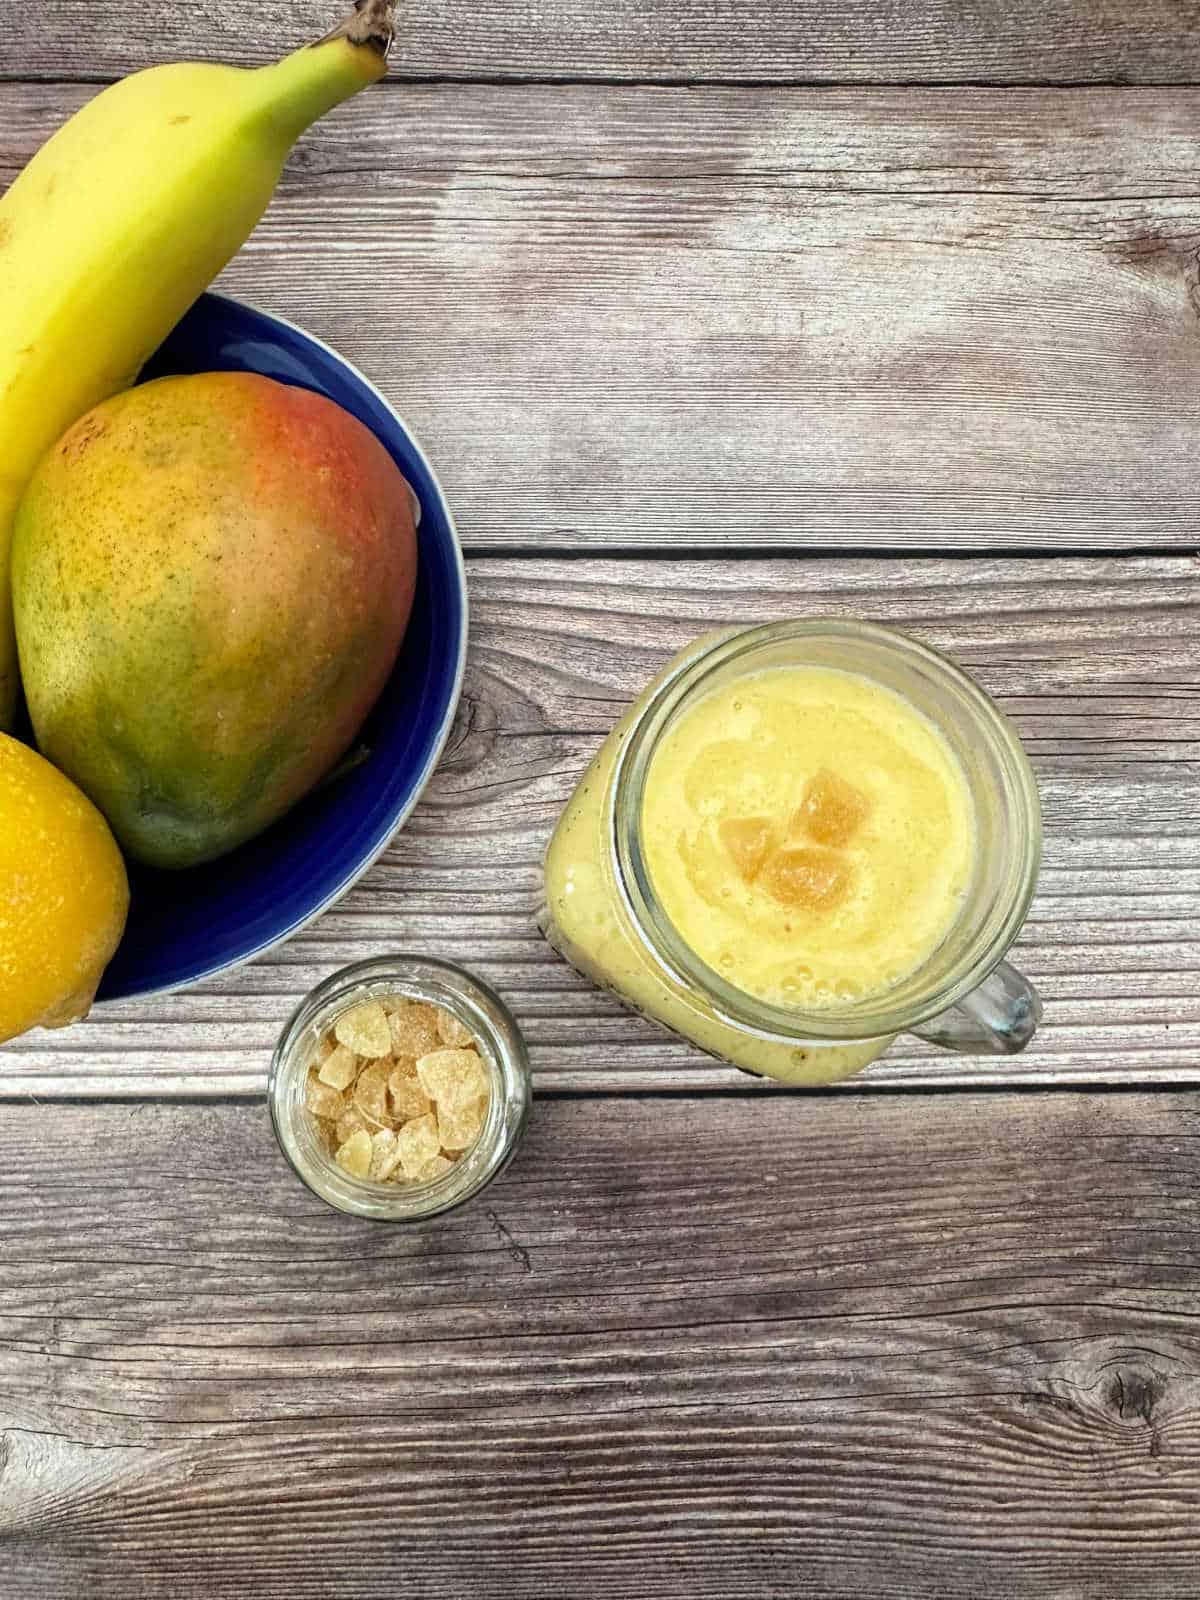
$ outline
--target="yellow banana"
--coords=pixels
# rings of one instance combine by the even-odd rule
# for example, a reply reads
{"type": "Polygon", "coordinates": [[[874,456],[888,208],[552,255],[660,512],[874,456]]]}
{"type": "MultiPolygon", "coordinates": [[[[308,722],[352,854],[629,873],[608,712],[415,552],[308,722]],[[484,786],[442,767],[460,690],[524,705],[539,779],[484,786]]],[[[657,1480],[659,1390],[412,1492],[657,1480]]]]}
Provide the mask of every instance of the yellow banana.
{"type": "Polygon", "coordinates": [[[385,73],[394,0],[357,0],[357,11],[325,38],[265,68],[250,70],[207,64],[178,64],[148,69],[114,84],[88,103],[47,142],[0,200],[0,731],[12,724],[18,688],[10,586],[10,543],[17,504],[38,460],[68,426],[96,404],[132,384],[144,362],[249,235],[266,207],[292,143],[313,120],[385,73]]]}

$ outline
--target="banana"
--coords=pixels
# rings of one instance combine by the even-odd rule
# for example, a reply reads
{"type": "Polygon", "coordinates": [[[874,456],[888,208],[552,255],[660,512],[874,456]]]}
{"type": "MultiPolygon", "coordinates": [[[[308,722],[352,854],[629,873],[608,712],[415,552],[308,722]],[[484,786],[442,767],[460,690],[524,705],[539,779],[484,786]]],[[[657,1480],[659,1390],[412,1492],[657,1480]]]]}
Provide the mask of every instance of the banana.
{"type": "Polygon", "coordinates": [[[312,121],[385,73],[394,0],[357,0],[356,12],[324,38],[267,67],[251,70],[206,64],[176,64],[147,69],[112,85],[83,107],[40,149],[0,201],[0,731],[12,725],[19,693],[10,581],[10,547],[17,504],[40,456],[85,411],[134,382],[142,366],[184,312],[243,244],[267,206],[292,143],[312,121]]]}

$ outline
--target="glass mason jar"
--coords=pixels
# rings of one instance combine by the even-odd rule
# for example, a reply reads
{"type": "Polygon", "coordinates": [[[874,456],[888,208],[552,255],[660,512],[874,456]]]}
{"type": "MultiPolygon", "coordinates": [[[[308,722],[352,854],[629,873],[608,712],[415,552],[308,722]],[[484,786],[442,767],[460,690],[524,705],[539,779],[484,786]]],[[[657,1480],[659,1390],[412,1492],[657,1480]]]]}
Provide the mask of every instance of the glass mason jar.
{"type": "Polygon", "coordinates": [[[268,1093],[272,1122],[281,1150],[304,1185],[337,1210],[368,1219],[399,1222],[419,1221],[448,1211],[475,1197],[504,1169],[516,1151],[527,1119],[531,1097],[529,1062],[521,1032],[507,1007],[489,987],[462,969],[434,958],[400,954],[363,961],[334,973],[310,992],[285,1026],[271,1062],[268,1093]],[[397,995],[430,1002],[457,1017],[473,1036],[490,1080],[490,1099],[482,1130],[474,1145],[442,1176],[426,1184],[383,1183],[355,1178],[341,1168],[319,1140],[303,1099],[308,1068],[319,1041],[341,1013],[363,1001],[397,995]]]}
{"type": "Polygon", "coordinates": [[[1041,852],[1041,822],[1036,780],[1013,727],[990,698],[951,660],[898,632],[866,622],[812,619],[707,635],[683,651],[643,693],[609,736],[565,809],[547,852],[540,929],[552,946],[586,976],[617,993],[625,1002],[718,1057],[752,1071],[800,1084],[832,1082],[875,1060],[900,1033],[909,1032],[964,1054],[1017,1053],[1030,1041],[1042,1014],[1035,989],[1004,959],[1023,924],[1036,884],[1041,852]],[[972,881],[953,926],[936,950],[912,973],[883,992],[827,1009],[804,1011],[767,1002],[733,986],[686,945],[658,902],[641,848],[641,816],[647,773],[660,742],[679,716],[702,696],[740,676],[796,665],[841,669],[875,681],[909,701],[940,731],[962,766],[975,812],[976,848],[972,881]]]}

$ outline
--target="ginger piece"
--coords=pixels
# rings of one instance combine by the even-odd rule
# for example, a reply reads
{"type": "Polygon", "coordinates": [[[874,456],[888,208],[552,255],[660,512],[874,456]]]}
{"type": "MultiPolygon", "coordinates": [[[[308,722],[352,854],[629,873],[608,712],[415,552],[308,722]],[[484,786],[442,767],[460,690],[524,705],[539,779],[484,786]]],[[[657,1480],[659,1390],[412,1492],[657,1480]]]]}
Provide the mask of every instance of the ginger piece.
{"type": "Polygon", "coordinates": [[[410,1077],[397,1068],[390,1074],[388,1082],[392,1116],[394,1121],[401,1124],[427,1114],[433,1109],[433,1102],[415,1077],[410,1077]]]}
{"type": "Polygon", "coordinates": [[[488,1075],[481,1059],[475,1050],[447,1048],[432,1053],[417,1060],[417,1075],[422,1087],[440,1106],[459,1107],[487,1094],[489,1087],[488,1075]]]}
{"type": "Polygon", "coordinates": [[[437,1116],[437,1126],[441,1147],[447,1151],[463,1151],[470,1147],[477,1139],[482,1129],[485,1116],[485,1101],[475,1100],[467,1105],[458,1107],[449,1107],[439,1104],[437,1116]]]}
{"type": "Polygon", "coordinates": [[[391,1053],[398,1059],[414,1059],[438,1047],[439,1037],[435,1008],[424,1002],[398,998],[387,1003],[388,1022],[391,1044],[391,1053]]]}
{"type": "Polygon", "coordinates": [[[338,1145],[343,1144],[357,1131],[366,1131],[369,1135],[373,1130],[356,1106],[350,1105],[337,1121],[335,1128],[338,1145]]]}
{"type": "Polygon", "coordinates": [[[391,1051],[391,1034],[387,1016],[378,1000],[370,1000],[351,1007],[336,1019],[334,1033],[338,1043],[360,1056],[375,1059],[389,1055],[391,1051]]]}
{"type": "Polygon", "coordinates": [[[415,1174],[415,1181],[420,1183],[431,1182],[442,1176],[454,1165],[454,1161],[445,1155],[440,1153],[430,1158],[428,1163],[415,1174]]]}
{"type": "Polygon", "coordinates": [[[388,1083],[391,1066],[390,1061],[384,1060],[375,1062],[361,1071],[355,1083],[353,1091],[353,1104],[369,1122],[378,1127],[392,1127],[393,1120],[388,1097],[388,1083]]]}
{"type": "Polygon", "coordinates": [[[400,1162],[400,1152],[396,1133],[388,1129],[380,1129],[371,1137],[372,1151],[369,1176],[373,1180],[383,1182],[389,1179],[400,1162]]]}
{"type": "Polygon", "coordinates": [[[400,1164],[407,1178],[414,1179],[441,1150],[437,1121],[432,1113],[404,1124],[397,1135],[400,1164]]]}
{"type": "Polygon", "coordinates": [[[793,819],[793,831],[804,833],[818,844],[834,847],[845,847],[856,834],[870,811],[870,801],[856,786],[827,769],[820,769],[806,785],[799,808],[793,819]]]}
{"type": "Polygon", "coordinates": [[[744,882],[752,883],[760,872],[772,848],[775,831],[773,821],[768,817],[755,816],[726,818],[718,826],[719,837],[744,882]]]}
{"type": "Polygon", "coordinates": [[[471,1032],[453,1013],[439,1006],[436,1010],[436,1028],[438,1039],[445,1045],[458,1048],[471,1047],[475,1042],[471,1032]]]}
{"type": "Polygon", "coordinates": [[[361,1179],[367,1178],[371,1165],[373,1147],[370,1135],[364,1130],[360,1129],[338,1148],[335,1155],[336,1163],[352,1176],[361,1179]]]}
{"type": "Polygon", "coordinates": [[[359,1069],[357,1058],[349,1049],[339,1043],[323,1061],[318,1071],[318,1077],[321,1083],[326,1084],[339,1091],[343,1091],[353,1083],[359,1069]]]}
{"type": "Polygon", "coordinates": [[[763,871],[762,881],[769,893],[784,906],[819,912],[832,911],[846,899],[851,890],[854,873],[852,864],[842,859],[833,851],[811,847],[788,847],[774,854],[763,871]]]}
{"type": "Polygon", "coordinates": [[[305,1084],[305,1107],[316,1117],[336,1120],[345,1111],[345,1102],[341,1093],[335,1088],[321,1081],[311,1068],[305,1084]]]}

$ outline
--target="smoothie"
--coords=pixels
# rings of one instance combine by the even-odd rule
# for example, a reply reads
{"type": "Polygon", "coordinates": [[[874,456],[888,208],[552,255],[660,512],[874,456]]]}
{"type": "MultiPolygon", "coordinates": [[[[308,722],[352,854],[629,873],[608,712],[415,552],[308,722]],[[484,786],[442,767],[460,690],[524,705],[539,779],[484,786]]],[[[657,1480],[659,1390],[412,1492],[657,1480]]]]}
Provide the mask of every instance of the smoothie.
{"type": "Polygon", "coordinates": [[[972,874],[975,850],[974,810],[965,774],[942,734],[910,702],[878,682],[834,667],[778,666],[728,681],[686,707],[661,739],[647,773],[641,821],[642,847],[656,897],[681,939],[701,960],[737,989],[773,1004],[812,1013],[881,995],[915,971],[937,948],[958,917],[972,874]]]}
{"type": "Polygon", "coordinates": [[[537,921],[548,942],[582,974],[618,995],[629,1006],[688,1039],[708,1053],[751,1072],[799,1085],[821,1085],[847,1077],[875,1060],[891,1041],[891,1036],[842,1044],[803,1046],[756,1034],[722,1019],[699,996],[678,984],[650,955],[631,922],[617,886],[611,844],[614,769],[648,692],[618,723],[590,765],[559,820],[547,852],[544,871],[545,898],[537,921]]]}

